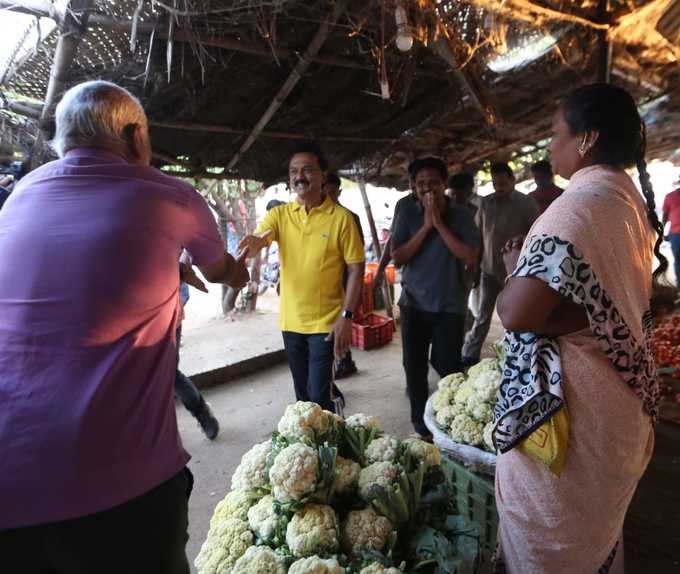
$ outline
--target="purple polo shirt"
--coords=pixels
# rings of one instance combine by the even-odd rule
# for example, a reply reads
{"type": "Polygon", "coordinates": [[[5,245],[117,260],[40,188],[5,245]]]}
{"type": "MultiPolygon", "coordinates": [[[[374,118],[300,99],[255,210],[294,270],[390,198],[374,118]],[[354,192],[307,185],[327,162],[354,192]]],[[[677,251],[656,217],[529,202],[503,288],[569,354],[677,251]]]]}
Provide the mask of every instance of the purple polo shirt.
{"type": "Polygon", "coordinates": [[[153,168],[131,165],[116,155],[100,150],[79,148],[25,176],[0,212],[0,530],[79,517],[108,509],[143,494],[178,473],[189,459],[181,444],[176,421],[173,393],[175,370],[175,330],[179,309],[178,256],[185,247],[198,266],[218,261],[224,250],[213,215],[201,197],[192,187],[153,168]]]}

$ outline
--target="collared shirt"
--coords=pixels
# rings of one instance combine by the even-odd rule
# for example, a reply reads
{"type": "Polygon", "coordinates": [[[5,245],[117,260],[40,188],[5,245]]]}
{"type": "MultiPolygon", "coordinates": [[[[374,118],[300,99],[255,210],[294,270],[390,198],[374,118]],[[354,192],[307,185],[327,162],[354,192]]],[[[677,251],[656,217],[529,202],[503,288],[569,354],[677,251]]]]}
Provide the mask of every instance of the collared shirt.
{"type": "MultiPolygon", "coordinates": [[[[418,252],[404,267],[402,275],[402,294],[398,304],[417,308],[424,311],[437,313],[441,312],[463,314],[466,307],[466,291],[463,280],[464,272],[464,263],[451,252],[438,232],[433,229],[427,236],[418,252]]],[[[453,200],[446,198],[446,206],[442,219],[446,226],[465,244],[471,246],[479,246],[479,234],[470,211],[467,207],[456,204],[453,200]]],[[[395,221],[392,239],[392,250],[396,249],[410,240],[422,226],[424,221],[424,211],[421,201],[404,202],[395,221]]]]}
{"type": "Polygon", "coordinates": [[[680,233],[680,189],[678,189],[665,196],[663,204],[663,216],[665,220],[670,221],[671,225],[670,229],[670,233],[675,234],[680,233]]]}
{"type": "Polygon", "coordinates": [[[413,191],[407,195],[401,198],[396,202],[393,215],[393,218],[390,230],[390,238],[394,231],[396,222],[400,213],[404,207],[410,205],[419,203],[417,197],[413,191]]]}
{"type": "Polygon", "coordinates": [[[547,209],[564,191],[563,189],[553,183],[550,186],[539,188],[529,194],[529,196],[538,202],[540,213],[544,213],[547,209]]]}
{"type": "Polygon", "coordinates": [[[507,196],[499,196],[496,192],[483,198],[481,206],[476,215],[475,220],[482,236],[483,249],[481,267],[482,272],[495,278],[498,282],[502,283],[506,276],[506,272],[501,251],[506,242],[513,237],[527,234],[534,222],[540,215],[539,206],[534,199],[517,191],[513,191],[507,196]]]}
{"type": "Polygon", "coordinates": [[[203,198],[190,186],[151,167],[136,166],[107,151],[82,148],[70,151],[65,158],[42,166],[22,179],[0,213],[0,485],[0,530],[75,518],[103,511],[142,495],[176,474],[189,461],[178,434],[173,393],[176,363],[174,333],[179,314],[178,256],[185,247],[198,265],[211,264],[225,252],[215,221],[203,198]]]}
{"type": "Polygon", "coordinates": [[[364,250],[357,226],[350,211],[326,197],[320,205],[307,212],[303,205],[296,201],[271,209],[256,230],[257,235],[271,230],[271,241],[278,241],[281,268],[280,316],[279,321],[281,330],[307,334],[328,333],[341,313],[344,297],[342,281],[345,266],[364,262],[364,250]]]}

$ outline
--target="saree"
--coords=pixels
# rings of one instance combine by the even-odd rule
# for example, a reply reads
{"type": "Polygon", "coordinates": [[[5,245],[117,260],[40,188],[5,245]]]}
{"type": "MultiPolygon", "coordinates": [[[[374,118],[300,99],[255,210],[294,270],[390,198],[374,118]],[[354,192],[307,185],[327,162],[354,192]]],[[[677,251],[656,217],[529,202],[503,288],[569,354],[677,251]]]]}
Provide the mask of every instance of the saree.
{"type": "Polygon", "coordinates": [[[641,476],[651,456],[658,390],[649,342],[653,231],[647,219],[646,204],[630,178],[624,172],[594,165],[575,173],[566,191],[533,226],[525,242],[513,277],[535,277],[586,310],[589,328],[554,339],[530,333],[505,333],[506,357],[494,418],[496,443],[500,452],[496,475],[496,495],[500,518],[498,560],[508,573],[537,573],[606,572],[615,560],[625,513],[641,476]],[[560,476],[526,455],[518,446],[559,412],[568,410],[568,436],[560,476]]]}

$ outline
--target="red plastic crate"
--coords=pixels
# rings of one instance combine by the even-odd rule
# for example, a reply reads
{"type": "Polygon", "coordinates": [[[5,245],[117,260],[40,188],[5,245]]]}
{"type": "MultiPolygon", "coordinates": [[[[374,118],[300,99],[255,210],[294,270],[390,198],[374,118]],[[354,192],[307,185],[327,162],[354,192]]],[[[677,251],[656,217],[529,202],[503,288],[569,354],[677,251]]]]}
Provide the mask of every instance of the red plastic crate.
{"type": "Polygon", "coordinates": [[[390,342],[393,338],[395,327],[393,319],[377,313],[367,313],[369,314],[352,322],[352,345],[362,350],[366,350],[382,346],[390,342]]]}

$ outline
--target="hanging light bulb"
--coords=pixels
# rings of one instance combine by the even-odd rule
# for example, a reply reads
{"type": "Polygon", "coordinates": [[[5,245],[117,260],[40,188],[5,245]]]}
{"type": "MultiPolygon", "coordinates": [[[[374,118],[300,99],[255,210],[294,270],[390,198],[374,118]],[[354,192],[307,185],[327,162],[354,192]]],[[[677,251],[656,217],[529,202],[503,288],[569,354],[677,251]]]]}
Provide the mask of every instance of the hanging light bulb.
{"type": "Polygon", "coordinates": [[[408,52],[413,47],[414,39],[409,26],[407,13],[402,3],[400,1],[395,8],[395,20],[397,28],[396,44],[398,49],[403,52],[408,52]]]}

